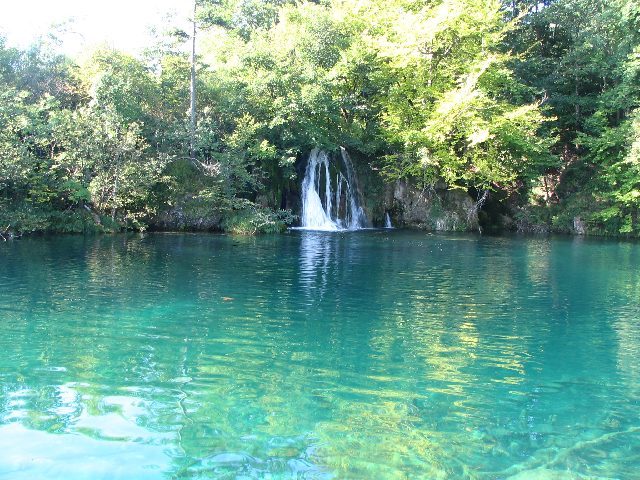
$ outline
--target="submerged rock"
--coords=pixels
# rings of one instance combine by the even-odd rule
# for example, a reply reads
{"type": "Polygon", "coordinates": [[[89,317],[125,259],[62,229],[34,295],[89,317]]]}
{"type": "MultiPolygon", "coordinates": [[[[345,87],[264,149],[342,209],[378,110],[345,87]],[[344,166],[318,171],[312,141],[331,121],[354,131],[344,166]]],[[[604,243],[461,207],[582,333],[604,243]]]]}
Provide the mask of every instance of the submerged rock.
{"type": "Polygon", "coordinates": [[[553,470],[547,468],[542,467],[523,471],[517,474],[507,477],[510,480],[576,480],[586,478],[570,472],[553,470]]]}

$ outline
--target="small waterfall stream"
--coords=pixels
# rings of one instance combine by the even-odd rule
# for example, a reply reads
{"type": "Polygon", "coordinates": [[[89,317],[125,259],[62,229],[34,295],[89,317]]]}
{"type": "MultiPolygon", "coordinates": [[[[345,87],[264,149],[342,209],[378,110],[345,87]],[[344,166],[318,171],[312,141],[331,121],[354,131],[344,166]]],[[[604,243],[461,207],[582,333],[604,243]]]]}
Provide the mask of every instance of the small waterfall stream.
{"type": "Polygon", "coordinates": [[[394,228],[392,224],[390,216],[388,212],[386,212],[385,215],[385,228],[388,229],[392,229],[394,228]]]}
{"type": "Polygon", "coordinates": [[[345,149],[341,147],[340,154],[340,162],[330,156],[326,151],[315,149],[310,154],[302,185],[302,228],[312,230],[336,231],[341,230],[355,230],[369,227],[369,222],[362,207],[355,174],[351,160],[345,149]]]}

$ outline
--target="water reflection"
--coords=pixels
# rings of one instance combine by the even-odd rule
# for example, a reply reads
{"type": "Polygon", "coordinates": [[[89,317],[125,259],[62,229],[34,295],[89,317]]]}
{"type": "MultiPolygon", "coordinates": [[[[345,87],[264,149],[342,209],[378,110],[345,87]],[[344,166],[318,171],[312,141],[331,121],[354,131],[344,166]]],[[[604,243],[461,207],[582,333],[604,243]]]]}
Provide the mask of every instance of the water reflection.
{"type": "Polygon", "coordinates": [[[638,245],[629,244],[417,235],[394,231],[338,235],[304,232],[249,240],[197,235],[29,239],[0,247],[0,349],[0,477],[17,478],[455,478],[523,478],[568,474],[632,479],[640,457],[639,416],[640,258],[638,245]]]}
{"type": "Polygon", "coordinates": [[[82,435],[58,435],[26,428],[19,423],[13,422],[0,427],[0,449],[2,456],[0,463],[0,472],[4,478],[31,480],[35,478],[94,479],[150,479],[161,478],[170,467],[170,460],[161,446],[147,444],[134,441],[111,441],[96,439],[82,435]]]}
{"type": "Polygon", "coordinates": [[[306,231],[301,233],[299,261],[300,263],[300,275],[299,277],[301,289],[309,299],[322,299],[327,289],[328,284],[333,278],[330,274],[330,268],[337,262],[336,239],[336,234],[322,232],[306,231]]]}

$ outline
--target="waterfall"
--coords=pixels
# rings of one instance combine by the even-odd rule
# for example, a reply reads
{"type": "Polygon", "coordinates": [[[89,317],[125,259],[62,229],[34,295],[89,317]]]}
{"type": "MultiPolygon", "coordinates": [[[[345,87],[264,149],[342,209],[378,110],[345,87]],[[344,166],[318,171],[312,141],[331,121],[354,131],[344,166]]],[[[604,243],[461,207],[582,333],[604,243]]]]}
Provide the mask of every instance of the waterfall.
{"type": "Polygon", "coordinates": [[[385,228],[388,229],[393,229],[394,227],[392,225],[390,216],[388,212],[385,212],[385,228]]]}
{"type": "Polygon", "coordinates": [[[345,149],[341,148],[340,162],[323,150],[315,149],[310,153],[302,185],[302,228],[313,230],[335,231],[342,230],[355,230],[368,227],[369,223],[361,203],[357,181],[351,160],[345,149]],[[331,171],[336,172],[332,178],[331,171]]]}
{"type": "Polygon", "coordinates": [[[343,177],[346,188],[346,198],[348,202],[348,207],[345,218],[348,230],[354,230],[367,227],[369,223],[363,208],[360,203],[360,193],[358,189],[357,180],[351,160],[345,148],[341,147],[341,156],[345,167],[346,177],[343,177]]]}
{"type": "Polygon", "coordinates": [[[329,158],[326,152],[316,149],[311,152],[308,162],[302,186],[302,227],[312,229],[333,231],[338,230],[338,225],[331,218],[331,196],[326,194],[331,192],[329,169],[329,158]],[[324,207],[320,194],[321,190],[320,188],[322,172],[324,167],[325,193],[325,203],[324,207]]]}

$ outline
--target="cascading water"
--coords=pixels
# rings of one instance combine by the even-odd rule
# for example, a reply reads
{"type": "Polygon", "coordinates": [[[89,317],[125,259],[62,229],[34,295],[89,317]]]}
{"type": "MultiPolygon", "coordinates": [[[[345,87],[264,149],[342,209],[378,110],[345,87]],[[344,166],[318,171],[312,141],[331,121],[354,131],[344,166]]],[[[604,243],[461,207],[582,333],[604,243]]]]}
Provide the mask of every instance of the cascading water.
{"type": "Polygon", "coordinates": [[[346,199],[348,202],[348,208],[346,212],[347,229],[353,230],[367,227],[369,223],[364,210],[361,205],[359,192],[356,177],[351,160],[346,150],[341,147],[341,156],[345,167],[346,177],[342,176],[342,180],[346,187],[346,199]]]}
{"type": "Polygon", "coordinates": [[[393,228],[390,216],[388,212],[386,212],[385,215],[385,228],[388,229],[393,229],[393,228]]]}
{"type": "Polygon", "coordinates": [[[331,196],[326,194],[330,191],[329,158],[325,151],[314,149],[310,155],[302,185],[302,228],[313,228],[319,230],[337,230],[338,226],[331,218],[331,196]],[[325,203],[324,207],[320,195],[320,187],[322,172],[324,167],[325,191],[325,203]]]}
{"type": "Polygon", "coordinates": [[[365,213],[361,205],[357,182],[351,159],[345,149],[341,148],[342,167],[332,160],[328,153],[322,150],[314,149],[310,154],[302,185],[302,228],[313,230],[335,231],[340,230],[355,230],[368,227],[369,223],[365,213]],[[332,180],[332,170],[335,174],[332,180]]]}

